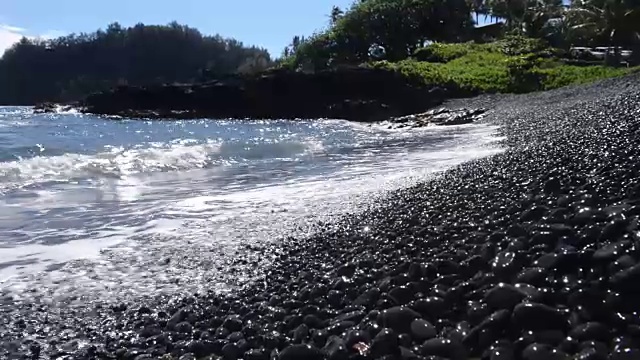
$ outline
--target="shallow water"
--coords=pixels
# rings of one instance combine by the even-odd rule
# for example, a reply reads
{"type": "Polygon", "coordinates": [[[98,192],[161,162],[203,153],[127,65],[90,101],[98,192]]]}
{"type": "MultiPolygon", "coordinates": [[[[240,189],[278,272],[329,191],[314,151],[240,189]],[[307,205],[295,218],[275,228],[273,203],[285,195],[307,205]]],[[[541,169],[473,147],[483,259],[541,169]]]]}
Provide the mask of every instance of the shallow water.
{"type": "MultiPolygon", "coordinates": [[[[90,299],[121,299],[175,291],[222,290],[253,275],[230,272],[229,263],[245,245],[263,246],[290,235],[303,236],[317,223],[348,212],[390,190],[414,183],[458,163],[498,152],[496,128],[488,125],[474,125],[395,130],[337,120],[261,121],[200,120],[177,121],[112,120],[74,113],[34,115],[29,108],[0,107],[0,290],[16,298],[27,297],[46,301],[81,302],[90,299]]],[[[272,254],[263,254],[254,260],[264,267],[272,254]]]]}

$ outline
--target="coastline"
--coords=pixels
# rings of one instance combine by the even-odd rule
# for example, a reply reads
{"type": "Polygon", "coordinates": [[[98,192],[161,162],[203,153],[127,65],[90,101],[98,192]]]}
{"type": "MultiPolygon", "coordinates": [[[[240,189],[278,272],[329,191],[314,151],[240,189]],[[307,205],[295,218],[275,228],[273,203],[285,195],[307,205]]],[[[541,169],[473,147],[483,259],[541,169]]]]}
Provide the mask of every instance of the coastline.
{"type": "MultiPolygon", "coordinates": [[[[63,350],[59,343],[49,348],[26,344],[18,352],[34,355],[75,354],[79,358],[157,358],[173,352],[172,359],[208,358],[291,359],[300,357],[342,359],[363,352],[362,358],[433,356],[455,359],[481,356],[489,350],[558,358],[583,352],[639,354],[639,325],[632,315],[637,309],[637,294],[632,285],[638,279],[637,228],[639,196],[635,166],[639,150],[633,145],[638,133],[639,76],[633,75],[586,85],[523,95],[497,95],[450,101],[445,106],[491,109],[483,121],[499,124],[508,148],[505,153],[461,165],[426,183],[394,192],[376,207],[345,218],[308,239],[290,240],[263,281],[224,298],[210,293],[171,301],[160,307],[128,306],[96,310],[104,320],[85,336],[94,345],[63,350]]],[[[1,338],[17,340],[24,328],[15,316],[1,338]]]]}
{"type": "MultiPolygon", "coordinates": [[[[390,70],[359,67],[354,66],[308,73],[279,69],[257,74],[231,75],[204,83],[188,84],[167,84],[143,87],[123,86],[90,95],[76,105],[84,112],[99,115],[156,119],[194,119],[205,118],[270,119],[332,118],[363,122],[372,122],[425,111],[440,104],[444,99],[465,95],[460,91],[455,91],[444,86],[416,86],[401,74],[390,70]]],[[[41,106],[45,111],[51,109],[51,105],[41,106]]]]}

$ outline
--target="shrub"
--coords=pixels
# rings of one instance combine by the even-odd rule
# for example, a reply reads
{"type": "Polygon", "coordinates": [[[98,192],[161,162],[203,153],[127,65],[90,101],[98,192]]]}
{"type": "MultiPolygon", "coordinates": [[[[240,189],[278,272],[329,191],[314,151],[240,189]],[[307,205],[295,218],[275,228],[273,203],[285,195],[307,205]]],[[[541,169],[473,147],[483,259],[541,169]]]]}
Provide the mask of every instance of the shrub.
{"type": "Polygon", "coordinates": [[[424,47],[420,48],[415,51],[413,55],[414,58],[419,61],[423,61],[441,63],[445,63],[468,54],[473,49],[475,44],[469,43],[461,43],[459,44],[455,43],[451,44],[439,43],[434,43],[424,47]]]}
{"type": "Polygon", "coordinates": [[[421,86],[438,86],[453,90],[460,96],[484,93],[519,93],[552,89],[568,85],[585,83],[600,79],[623,75],[636,70],[598,66],[583,67],[566,65],[552,56],[548,56],[553,50],[546,47],[542,41],[518,38],[508,38],[504,40],[488,44],[434,44],[418,50],[414,55],[415,59],[393,62],[384,61],[372,63],[367,66],[387,69],[401,73],[412,83],[421,86]],[[427,59],[430,61],[421,61],[417,59],[427,59]]]}
{"type": "Polygon", "coordinates": [[[441,63],[446,63],[465,56],[476,53],[498,53],[510,56],[517,56],[530,54],[534,54],[540,57],[549,58],[559,56],[563,51],[550,48],[543,40],[537,39],[533,39],[520,36],[509,36],[499,41],[486,44],[477,44],[472,42],[464,43],[434,43],[418,49],[414,51],[413,58],[419,61],[423,61],[441,63]]]}
{"type": "Polygon", "coordinates": [[[492,44],[498,50],[507,55],[514,56],[529,54],[534,54],[538,55],[550,53],[552,52],[550,48],[546,42],[540,39],[537,39],[520,36],[509,36],[492,44]]]}
{"type": "Polygon", "coordinates": [[[508,72],[510,79],[508,90],[511,92],[520,93],[540,90],[544,81],[544,73],[540,72],[539,67],[542,61],[533,54],[510,57],[506,60],[507,73],[508,72]]]}
{"type": "Polygon", "coordinates": [[[548,90],[570,85],[589,83],[600,79],[611,78],[639,71],[640,68],[616,68],[604,66],[583,66],[564,65],[553,68],[539,70],[545,77],[545,82],[543,83],[542,90],[548,90]]]}

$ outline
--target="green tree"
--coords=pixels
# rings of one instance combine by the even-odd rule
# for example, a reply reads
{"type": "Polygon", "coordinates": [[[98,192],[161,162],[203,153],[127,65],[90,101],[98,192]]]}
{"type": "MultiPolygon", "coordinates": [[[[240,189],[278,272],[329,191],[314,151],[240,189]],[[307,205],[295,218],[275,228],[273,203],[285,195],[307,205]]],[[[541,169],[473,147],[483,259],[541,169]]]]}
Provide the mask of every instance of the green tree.
{"type": "Polygon", "coordinates": [[[561,0],[529,0],[525,11],[522,18],[523,30],[526,36],[537,38],[546,38],[555,30],[548,22],[553,19],[560,21],[564,15],[564,7],[561,0]]]}
{"type": "Polygon", "coordinates": [[[636,44],[640,30],[640,3],[632,0],[575,0],[571,6],[567,13],[569,23],[576,39],[587,42],[590,40],[592,45],[620,46],[636,44]]]}
{"type": "Polygon", "coordinates": [[[165,26],[138,24],[127,29],[117,23],[109,24],[106,29],[87,34],[73,34],[46,41],[40,40],[23,39],[5,52],[0,61],[0,104],[31,104],[44,101],[67,101],[79,99],[92,92],[108,89],[119,84],[146,85],[161,82],[189,82],[223,74],[264,68],[266,63],[270,64],[271,60],[266,50],[244,45],[239,41],[218,36],[204,36],[198,30],[173,22],[165,26]]]}
{"type": "Polygon", "coordinates": [[[333,7],[329,16],[330,18],[331,25],[335,25],[339,19],[343,16],[344,12],[337,6],[333,6],[333,7]]]}
{"type": "Polygon", "coordinates": [[[473,26],[469,4],[464,0],[367,0],[354,3],[349,9],[339,16],[328,30],[313,36],[295,51],[293,57],[287,64],[295,67],[306,66],[314,66],[325,67],[340,64],[357,64],[369,60],[369,48],[374,44],[384,46],[388,60],[398,60],[405,59],[427,40],[440,41],[457,41],[467,39],[473,26]]]}

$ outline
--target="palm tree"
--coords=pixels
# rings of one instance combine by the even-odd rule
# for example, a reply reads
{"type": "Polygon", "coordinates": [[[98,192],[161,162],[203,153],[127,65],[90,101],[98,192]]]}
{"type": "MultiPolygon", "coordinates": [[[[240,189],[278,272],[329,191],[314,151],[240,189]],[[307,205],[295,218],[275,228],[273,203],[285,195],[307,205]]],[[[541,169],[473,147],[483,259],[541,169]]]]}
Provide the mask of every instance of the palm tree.
{"type": "Polygon", "coordinates": [[[505,26],[509,29],[521,31],[522,20],[527,9],[527,0],[487,0],[487,6],[492,17],[496,17],[505,21],[505,26]]]}
{"type": "Polygon", "coordinates": [[[527,36],[539,38],[545,38],[548,34],[549,26],[547,26],[550,20],[555,19],[561,20],[564,15],[564,7],[561,0],[529,0],[522,20],[523,30],[527,36]]]}
{"type": "Polygon", "coordinates": [[[616,59],[618,54],[618,47],[626,45],[637,45],[640,38],[640,5],[634,4],[630,1],[620,0],[575,0],[567,13],[567,19],[572,32],[579,37],[595,39],[597,45],[614,46],[616,59]]]}
{"type": "Polygon", "coordinates": [[[330,18],[331,25],[335,25],[337,21],[341,18],[344,13],[338,6],[333,6],[331,12],[329,16],[330,18]]]}

